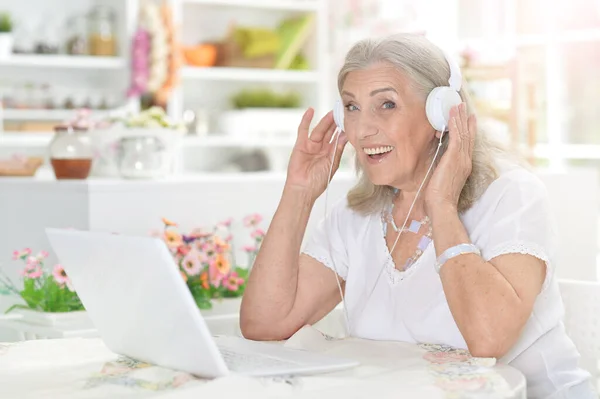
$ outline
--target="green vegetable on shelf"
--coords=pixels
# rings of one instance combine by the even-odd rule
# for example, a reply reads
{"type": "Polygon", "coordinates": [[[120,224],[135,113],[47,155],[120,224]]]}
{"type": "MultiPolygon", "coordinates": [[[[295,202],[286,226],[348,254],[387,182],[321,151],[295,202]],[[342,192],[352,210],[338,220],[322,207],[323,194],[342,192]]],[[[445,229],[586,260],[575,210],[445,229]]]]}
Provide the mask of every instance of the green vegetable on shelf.
{"type": "Polygon", "coordinates": [[[273,54],[277,52],[281,44],[279,35],[275,31],[261,28],[236,28],[234,32],[234,38],[237,44],[242,50],[244,57],[249,58],[256,58],[273,54]]]}
{"type": "Polygon", "coordinates": [[[275,68],[280,69],[290,69],[299,54],[301,49],[305,44],[308,37],[311,33],[314,20],[314,14],[307,14],[300,17],[284,20],[280,25],[278,30],[281,40],[281,46],[276,58],[275,68]]]}
{"type": "Polygon", "coordinates": [[[300,105],[300,96],[296,93],[292,92],[288,93],[276,93],[271,90],[261,89],[256,90],[244,90],[235,95],[232,99],[232,104],[235,109],[255,108],[298,108],[300,105]]]}
{"type": "Polygon", "coordinates": [[[0,33],[7,33],[12,32],[12,26],[13,28],[12,20],[10,14],[9,14],[5,12],[4,13],[0,13],[0,33]]]}

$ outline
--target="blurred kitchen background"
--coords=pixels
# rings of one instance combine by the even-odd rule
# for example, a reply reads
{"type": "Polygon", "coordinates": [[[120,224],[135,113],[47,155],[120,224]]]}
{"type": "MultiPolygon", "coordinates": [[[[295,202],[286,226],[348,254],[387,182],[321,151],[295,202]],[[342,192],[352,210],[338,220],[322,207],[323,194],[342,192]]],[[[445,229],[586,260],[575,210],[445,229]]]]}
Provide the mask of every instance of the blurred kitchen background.
{"type": "MultiPolygon", "coordinates": [[[[598,253],[600,141],[600,0],[463,0],[0,0],[0,89],[2,100],[0,115],[0,173],[6,183],[0,191],[0,204],[8,215],[14,203],[2,197],[2,190],[19,190],[26,184],[49,184],[59,178],[87,179],[87,184],[130,184],[131,180],[166,181],[249,182],[283,178],[301,114],[308,105],[316,108],[318,117],[330,110],[336,97],[336,75],[347,49],[360,38],[398,32],[422,32],[460,59],[465,78],[476,101],[481,122],[524,154],[549,185],[563,239],[570,240],[562,262],[586,263],[586,271],[572,277],[589,278],[598,253]]],[[[351,172],[353,165],[351,151],[346,151],[340,174],[351,172]]]]}

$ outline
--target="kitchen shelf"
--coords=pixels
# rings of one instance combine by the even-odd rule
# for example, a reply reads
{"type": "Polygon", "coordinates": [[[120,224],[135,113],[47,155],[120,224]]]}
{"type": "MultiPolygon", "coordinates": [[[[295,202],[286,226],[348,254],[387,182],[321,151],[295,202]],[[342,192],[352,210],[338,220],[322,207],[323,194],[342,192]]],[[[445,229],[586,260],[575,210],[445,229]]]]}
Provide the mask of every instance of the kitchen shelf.
{"type": "Polygon", "coordinates": [[[57,55],[26,55],[16,54],[4,59],[0,59],[0,67],[4,66],[11,67],[24,67],[43,68],[48,67],[74,69],[97,69],[108,70],[124,68],[126,64],[124,59],[120,57],[81,56],[57,55]]]}
{"type": "Polygon", "coordinates": [[[225,7],[239,7],[263,9],[297,11],[302,11],[309,12],[318,10],[320,6],[319,1],[313,0],[183,0],[184,4],[190,4],[225,7]]]}
{"type": "Polygon", "coordinates": [[[292,148],[295,143],[295,138],[278,138],[244,139],[233,137],[214,135],[216,136],[186,136],[183,143],[184,147],[232,147],[236,148],[257,147],[287,147],[292,148]]]}
{"type": "MultiPolygon", "coordinates": [[[[274,147],[285,148],[292,148],[295,143],[295,138],[277,138],[255,139],[240,139],[235,137],[221,136],[216,135],[212,136],[185,136],[183,140],[183,148],[199,147],[204,148],[250,148],[254,147],[259,148],[270,148],[274,147]]],[[[41,132],[30,133],[26,132],[0,132],[0,147],[11,147],[15,146],[22,147],[38,147],[48,145],[53,136],[53,133],[41,132]]]]}
{"type": "Polygon", "coordinates": [[[217,67],[183,67],[181,73],[181,78],[188,80],[221,81],[261,82],[294,83],[317,83],[319,79],[319,75],[315,72],[309,71],[281,70],[271,69],[249,68],[217,67]]]}
{"type": "Polygon", "coordinates": [[[0,132],[0,147],[22,147],[26,148],[33,147],[43,147],[48,145],[53,137],[53,133],[43,132],[27,133],[29,132],[5,132],[0,132]]]}
{"type": "MultiPolygon", "coordinates": [[[[76,116],[77,111],[79,110],[71,109],[5,109],[2,112],[2,116],[3,120],[18,121],[61,121],[68,120],[76,116]]],[[[95,119],[108,117],[112,112],[108,110],[91,110],[91,116],[95,119]]]]}

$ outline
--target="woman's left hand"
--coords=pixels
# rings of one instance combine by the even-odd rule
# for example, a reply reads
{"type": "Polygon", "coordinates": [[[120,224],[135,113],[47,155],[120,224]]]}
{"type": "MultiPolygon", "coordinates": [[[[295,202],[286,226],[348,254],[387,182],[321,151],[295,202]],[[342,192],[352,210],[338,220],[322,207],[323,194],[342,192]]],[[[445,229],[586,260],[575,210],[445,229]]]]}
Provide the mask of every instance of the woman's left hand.
{"type": "Polygon", "coordinates": [[[452,108],[450,112],[449,129],[449,142],[448,147],[435,169],[425,193],[425,199],[428,212],[434,207],[440,207],[457,209],[460,195],[467,179],[470,175],[472,170],[472,156],[477,129],[475,115],[467,116],[466,104],[462,103],[452,108]]]}

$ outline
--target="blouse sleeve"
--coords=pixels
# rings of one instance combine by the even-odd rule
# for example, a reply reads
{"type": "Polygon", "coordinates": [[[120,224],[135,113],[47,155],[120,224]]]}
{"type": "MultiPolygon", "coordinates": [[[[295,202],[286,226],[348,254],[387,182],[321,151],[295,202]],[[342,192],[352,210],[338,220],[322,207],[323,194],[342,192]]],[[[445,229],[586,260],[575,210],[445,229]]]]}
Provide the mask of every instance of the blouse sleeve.
{"type": "Polygon", "coordinates": [[[311,231],[302,252],[320,262],[337,273],[342,279],[346,280],[348,272],[348,260],[347,251],[343,235],[346,229],[344,227],[346,221],[344,215],[347,208],[347,202],[344,198],[343,200],[335,204],[327,216],[319,221],[315,228],[311,231]]]}
{"type": "Polygon", "coordinates": [[[487,239],[481,249],[483,258],[488,261],[501,255],[515,253],[531,255],[545,262],[547,267],[546,282],[548,282],[553,271],[551,261],[555,244],[555,231],[547,191],[542,182],[534,175],[524,170],[510,173],[510,178],[500,187],[498,199],[489,216],[487,239]]]}

